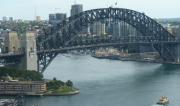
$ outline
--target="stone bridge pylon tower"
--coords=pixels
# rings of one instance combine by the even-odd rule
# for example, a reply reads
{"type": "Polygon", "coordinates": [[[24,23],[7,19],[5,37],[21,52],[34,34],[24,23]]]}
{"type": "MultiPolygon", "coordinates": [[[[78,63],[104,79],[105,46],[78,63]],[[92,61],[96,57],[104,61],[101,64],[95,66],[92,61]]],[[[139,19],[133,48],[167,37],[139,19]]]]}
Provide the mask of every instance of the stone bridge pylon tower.
{"type": "Polygon", "coordinates": [[[22,59],[20,63],[20,67],[18,68],[28,70],[33,70],[37,71],[38,69],[38,65],[37,63],[38,59],[37,55],[36,40],[36,36],[35,32],[29,31],[25,33],[26,34],[22,36],[21,46],[23,50],[25,53],[25,54],[22,59]]]}

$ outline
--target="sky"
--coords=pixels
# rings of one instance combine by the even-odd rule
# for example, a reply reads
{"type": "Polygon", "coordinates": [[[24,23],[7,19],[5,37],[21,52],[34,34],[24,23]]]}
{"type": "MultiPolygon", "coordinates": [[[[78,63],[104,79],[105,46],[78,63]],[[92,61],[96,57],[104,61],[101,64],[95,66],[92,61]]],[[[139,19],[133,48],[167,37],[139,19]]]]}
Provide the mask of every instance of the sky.
{"type": "Polygon", "coordinates": [[[14,17],[14,19],[18,19],[31,20],[35,19],[36,14],[37,15],[42,17],[42,19],[48,19],[48,14],[53,13],[66,13],[69,17],[71,5],[76,3],[77,4],[83,4],[83,9],[86,10],[98,8],[103,8],[111,6],[115,7],[132,9],[140,12],[144,12],[147,15],[153,18],[179,18],[180,16],[180,0],[0,0],[0,19],[4,16],[10,17],[14,17]],[[116,1],[117,3],[116,7],[115,5],[116,1]]]}

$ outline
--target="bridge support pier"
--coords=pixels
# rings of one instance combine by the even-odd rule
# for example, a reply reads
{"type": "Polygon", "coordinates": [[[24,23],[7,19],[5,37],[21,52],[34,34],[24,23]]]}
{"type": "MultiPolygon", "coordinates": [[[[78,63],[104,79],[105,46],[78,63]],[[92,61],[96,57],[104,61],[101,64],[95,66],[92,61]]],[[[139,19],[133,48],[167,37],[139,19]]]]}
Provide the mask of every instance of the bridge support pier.
{"type": "Polygon", "coordinates": [[[180,63],[180,44],[177,44],[175,48],[177,49],[175,49],[176,57],[175,62],[178,63],[180,63]]]}
{"type": "Polygon", "coordinates": [[[158,45],[159,47],[157,48],[161,48],[159,50],[160,55],[162,56],[165,62],[174,63],[180,64],[180,44],[162,44],[158,45]]]}
{"type": "Polygon", "coordinates": [[[25,54],[23,58],[22,58],[20,63],[19,65],[19,69],[29,70],[33,70],[37,71],[38,69],[37,56],[36,41],[36,37],[34,32],[26,32],[26,34],[22,37],[22,41],[21,43],[22,47],[24,50],[25,54]]]}

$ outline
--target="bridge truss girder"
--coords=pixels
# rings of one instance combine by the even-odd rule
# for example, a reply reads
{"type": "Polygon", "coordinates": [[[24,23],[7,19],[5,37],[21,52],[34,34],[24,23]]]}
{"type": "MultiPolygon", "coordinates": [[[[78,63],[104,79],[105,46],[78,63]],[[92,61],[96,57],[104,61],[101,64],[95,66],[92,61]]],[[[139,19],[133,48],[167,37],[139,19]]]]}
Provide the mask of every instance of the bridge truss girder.
{"type": "MultiPolygon", "coordinates": [[[[47,33],[46,31],[45,36],[45,37],[41,39],[41,41],[38,45],[38,49],[39,51],[56,49],[63,47],[68,47],[73,45],[75,41],[77,44],[75,45],[78,45],[83,46],[78,42],[83,42],[81,41],[77,42],[78,36],[78,32],[80,32],[81,31],[83,27],[88,27],[89,24],[93,24],[95,22],[102,21],[106,19],[113,19],[122,21],[127,23],[132,26],[138,31],[145,37],[151,37],[147,40],[152,41],[156,40],[158,42],[168,42],[175,41],[175,37],[171,34],[164,28],[158,23],[154,20],[142,13],[127,9],[119,8],[104,8],[100,9],[96,9],[85,11],[81,13],[68,18],[56,26],[50,28],[51,31],[47,33]]],[[[168,44],[154,44],[154,48],[157,50],[164,60],[169,60],[173,61],[174,59],[174,54],[172,51],[172,46],[168,44]]],[[[39,68],[41,71],[46,69],[46,68],[57,55],[57,53],[45,53],[43,54],[39,54],[39,61],[40,65],[44,68],[39,68]]],[[[96,39],[91,40],[91,41],[85,40],[87,41],[85,45],[86,45],[94,43],[98,43],[100,42],[96,39]]],[[[113,38],[107,38],[102,41],[106,43],[114,41],[113,40],[113,38]]],[[[142,39],[138,38],[137,40],[141,41],[145,39],[142,39]]],[[[131,41],[128,39],[124,39],[124,41],[131,41]]]]}

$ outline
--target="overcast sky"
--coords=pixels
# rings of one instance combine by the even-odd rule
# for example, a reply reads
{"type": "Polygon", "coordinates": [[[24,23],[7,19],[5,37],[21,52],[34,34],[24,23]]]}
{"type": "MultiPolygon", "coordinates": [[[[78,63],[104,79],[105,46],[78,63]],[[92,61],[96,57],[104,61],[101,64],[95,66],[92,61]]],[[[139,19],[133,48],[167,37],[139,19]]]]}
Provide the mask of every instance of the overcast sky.
{"type": "MultiPolygon", "coordinates": [[[[117,1],[117,5],[116,7],[133,9],[137,11],[146,13],[149,16],[153,18],[173,18],[180,17],[180,0],[76,0],[76,3],[79,4],[83,4],[83,5],[84,10],[87,10],[97,8],[102,8],[110,6],[114,6],[117,1]]],[[[49,13],[61,12],[66,13],[67,13],[69,16],[70,12],[71,5],[75,3],[75,0],[0,0],[0,17],[4,16],[8,16],[8,17],[12,16],[13,17],[16,19],[34,19],[35,15],[35,13],[43,18],[43,19],[47,19],[49,13]],[[35,11],[36,9],[36,13],[35,11]]]]}

